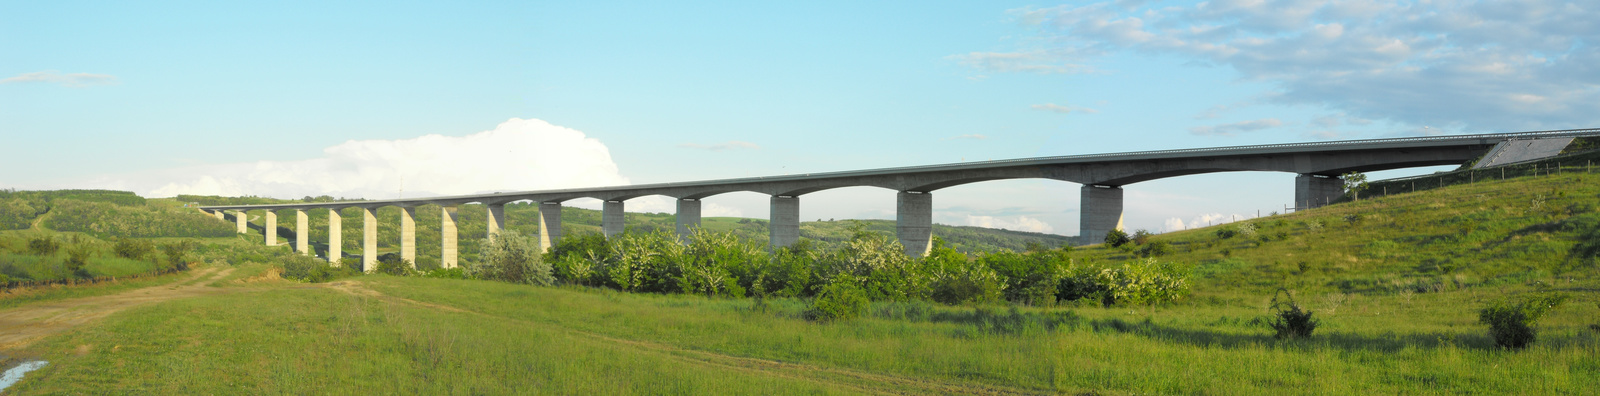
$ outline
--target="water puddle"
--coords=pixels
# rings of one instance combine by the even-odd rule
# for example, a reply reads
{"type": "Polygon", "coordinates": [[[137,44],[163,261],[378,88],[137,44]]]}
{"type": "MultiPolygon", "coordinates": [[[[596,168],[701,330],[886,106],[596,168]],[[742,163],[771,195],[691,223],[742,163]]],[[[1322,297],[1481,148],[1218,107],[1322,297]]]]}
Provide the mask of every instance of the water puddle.
{"type": "Polygon", "coordinates": [[[21,380],[25,373],[41,368],[49,362],[40,360],[24,362],[15,367],[5,371],[3,374],[0,374],[0,392],[21,380]]]}

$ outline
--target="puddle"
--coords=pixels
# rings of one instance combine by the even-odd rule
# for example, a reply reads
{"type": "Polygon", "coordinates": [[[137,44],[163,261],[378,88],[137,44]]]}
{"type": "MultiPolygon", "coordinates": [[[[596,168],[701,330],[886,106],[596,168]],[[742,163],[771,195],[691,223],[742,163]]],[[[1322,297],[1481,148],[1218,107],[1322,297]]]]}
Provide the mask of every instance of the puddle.
{"type": "Polygon", "coordinates": [[[25,373],[38,369],[46,365],[47,361],[37,360],[33,361],[24,362],[15,367],[5,371],[3,374],[0,374],[0,392],[22,379],[25,373]]]}

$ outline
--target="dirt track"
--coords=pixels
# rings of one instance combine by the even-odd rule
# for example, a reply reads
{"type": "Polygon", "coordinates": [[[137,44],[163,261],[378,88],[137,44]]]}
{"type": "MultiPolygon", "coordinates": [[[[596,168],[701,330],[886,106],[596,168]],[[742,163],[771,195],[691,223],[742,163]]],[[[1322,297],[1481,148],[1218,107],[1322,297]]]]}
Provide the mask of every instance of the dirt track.
{"type": "Polygon", "coordinates": [[[210,280],[226,276],[235,270],[231,267],[220,270],[214,267],[197,270],[189,277],[172,283],[115,294],[40,303],[0,310],[0,351],[21,349],[44,337],[55,334],[129,308],[148,303],[202,295],[223,293],[228,290],[204,286],[210,280]],[[205,281],[194,282],[204,277],[205,281]]]}

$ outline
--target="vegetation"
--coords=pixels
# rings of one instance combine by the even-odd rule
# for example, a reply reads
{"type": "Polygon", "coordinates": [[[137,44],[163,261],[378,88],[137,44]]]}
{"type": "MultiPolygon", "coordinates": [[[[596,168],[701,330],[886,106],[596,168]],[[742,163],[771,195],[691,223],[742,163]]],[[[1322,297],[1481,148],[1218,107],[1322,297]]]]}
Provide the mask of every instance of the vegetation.
{"type": "Polygon", "coordinates": [[[1320,322],[1312,318],[1313,312],[1303,309],[1294,299],[1291,292],[1285,289],[1280,289],[1273,297],[1270,309],[1276,312],[1269,325],[1275,332],[1275,337],[1280,339],[1293,338],[1310,338],[1315,329],[1320,322]]]}
{"type": "Polygon", "coordinates": [[[1492,303],[1479,312],[1479,322],[1490,326],[1490,335],[1499,347],[1514,349],[1523,349],[1535,341],[1537,332],[1533,324],[1569,299],[1565,294],[1536,294],[1504,299],[1492,303]]]}

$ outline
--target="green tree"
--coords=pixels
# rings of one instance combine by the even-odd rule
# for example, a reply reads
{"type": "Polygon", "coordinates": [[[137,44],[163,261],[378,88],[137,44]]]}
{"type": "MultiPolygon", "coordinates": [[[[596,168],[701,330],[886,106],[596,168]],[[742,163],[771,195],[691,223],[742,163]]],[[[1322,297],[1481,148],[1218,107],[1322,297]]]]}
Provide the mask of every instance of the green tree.
{"type": "Polygon", "coordinates": [[[464,271],[471,277],[481,279],[489,279],[515,283],[525,283],[539,285],[549,285],[554,283],[550,266],[541,259],[540,249],[532,239],[518,234],[511,230],[503,230],[499,233],[490,235],[485,239],[479,261],[469,262],[464,271]]]}
{"type": "Polygon", "coordinates": [[[1365,174],[1357,172],[1348,172],[1340,176],[1343,181],[1345,191],[1352,196],[1353,199],[1358,199],[1360,192],[1368,188],[1368,179],[1365,174]]]}

